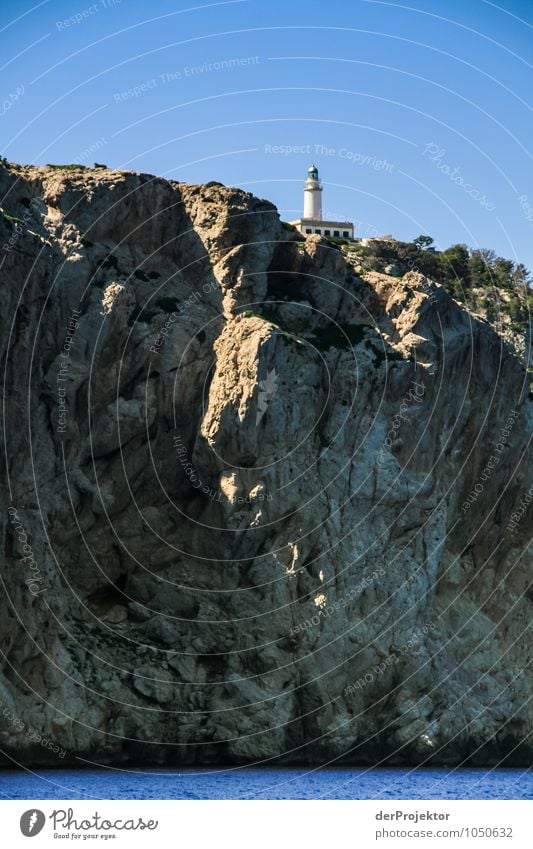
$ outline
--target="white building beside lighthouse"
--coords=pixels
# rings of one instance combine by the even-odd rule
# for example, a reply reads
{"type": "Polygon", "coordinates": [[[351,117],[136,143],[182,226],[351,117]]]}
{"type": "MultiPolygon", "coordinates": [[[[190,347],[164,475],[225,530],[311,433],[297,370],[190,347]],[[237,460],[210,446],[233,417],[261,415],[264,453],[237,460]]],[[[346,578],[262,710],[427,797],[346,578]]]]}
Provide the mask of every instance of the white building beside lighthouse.
{"type": "Polygon", "coordinates": [[[354,239],[354,223],[343,221],[331,221],[323,220],[322,213],[322,187],[319,179],[318,170],[314,164],[308,168],[307,177],[304,187],[304,202],[303,217],[291,222],[302,234],[307,235],[314,234],[352,240],[354,239]]]}

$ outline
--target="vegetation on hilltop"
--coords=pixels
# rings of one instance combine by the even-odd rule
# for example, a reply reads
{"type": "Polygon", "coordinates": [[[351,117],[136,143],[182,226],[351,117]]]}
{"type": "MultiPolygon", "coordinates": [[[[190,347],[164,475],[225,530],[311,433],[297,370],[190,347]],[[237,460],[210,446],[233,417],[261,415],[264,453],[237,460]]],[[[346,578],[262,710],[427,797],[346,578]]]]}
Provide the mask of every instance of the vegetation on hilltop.
{"type": "Polygon", "coordinates": [[[363,269],[385,272],[388,266],[394,265],[399,276],[411,271],[417,271],[441,284],[450,295],[473,311],[484,313],[490,322],[506,317],[515,331],[524,331],[529,325],[533,304],[532,275],[523,264],[497,256],[494,251],[487,249],[471,249],[465,244],[455,244],[440,253],[431,248],[432,241],[431,237],[422,236],[410,243],[384,240],[371,240],[368,244],[352,243],[344,248],[349,254],[355,254],[363,269]]]}

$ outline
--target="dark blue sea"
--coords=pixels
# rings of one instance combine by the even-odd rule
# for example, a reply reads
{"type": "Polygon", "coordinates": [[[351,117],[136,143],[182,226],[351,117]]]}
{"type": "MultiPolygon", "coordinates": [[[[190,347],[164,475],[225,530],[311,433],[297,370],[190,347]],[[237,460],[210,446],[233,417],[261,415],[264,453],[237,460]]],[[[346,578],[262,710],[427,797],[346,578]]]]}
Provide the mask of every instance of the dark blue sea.
{"type": "Polygon", "coordinates": [[[9,799],[310,799],[533,799],[533,774],[531,769],[352,769],[270,769],[238,768],[211,770],[153,770],[100,768],[79,770],[0,771],[0,798],[9,799]]]}

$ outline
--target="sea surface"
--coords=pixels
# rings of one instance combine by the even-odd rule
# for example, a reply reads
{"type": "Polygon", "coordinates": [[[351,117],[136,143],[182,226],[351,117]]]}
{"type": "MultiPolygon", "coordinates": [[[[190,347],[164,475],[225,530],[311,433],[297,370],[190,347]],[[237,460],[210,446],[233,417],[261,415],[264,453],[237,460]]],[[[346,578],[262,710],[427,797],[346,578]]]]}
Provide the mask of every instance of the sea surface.
{"type": "Polygon", "coordinates": [[[0,770],[0,798],[7,799],[275,799],[533,799],[533,769],[454,769],[450,768],[412,769],[377,769],[353,768],[331,769],[276,769],[232,768],[212,770],[151,770],[113,768],[76,770],[41,770],[33,772],[18,770],[0,770]]]}

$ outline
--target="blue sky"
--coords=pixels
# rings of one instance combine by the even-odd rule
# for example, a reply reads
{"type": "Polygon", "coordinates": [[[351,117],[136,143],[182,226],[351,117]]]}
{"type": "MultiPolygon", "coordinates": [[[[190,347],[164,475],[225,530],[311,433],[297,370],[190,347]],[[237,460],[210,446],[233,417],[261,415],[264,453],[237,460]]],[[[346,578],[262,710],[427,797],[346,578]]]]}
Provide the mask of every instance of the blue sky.
{"type": "Polygon", "coordinates": [[[0,150],[10,160],[31,163],[101,162],[190,182],[214,180],[242,187],[275,202],[286,220],[301,214],[303,180],[309,163],[317,163],[323,181],[325,214],[353,219],[360,234],[391,233],[406,240],[428,232],[442,248],[456,241],[489,248],[533,267],[533,189],[530,146],[532,131],[533,0],[467,0],[386,2],[335,0],[325,3],[249,0],[218,3],[122,0],[44,0],[3,0],[0,12],[1,65],[0,150]]]}

